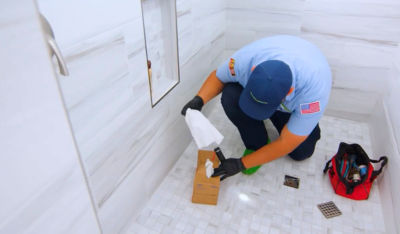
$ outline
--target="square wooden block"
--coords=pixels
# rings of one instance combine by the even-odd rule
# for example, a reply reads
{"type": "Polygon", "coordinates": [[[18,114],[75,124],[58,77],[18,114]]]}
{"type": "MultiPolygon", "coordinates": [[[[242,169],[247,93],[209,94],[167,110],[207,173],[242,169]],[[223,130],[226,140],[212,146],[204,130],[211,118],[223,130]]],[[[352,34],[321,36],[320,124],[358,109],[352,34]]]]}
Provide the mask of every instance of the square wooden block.
{"type": "Polygon", "coordinates": [[[213,167],[216,168],[219,166],[219,161],[214,151],[199,150],[198,153],[197,168],[195,174],[193,186],[192,202],[195,203],[217,205],[220,183],[220,177],[213,177],[207,178],[206,174],[205,163],[208,158],[213,163],[213,167]]]}

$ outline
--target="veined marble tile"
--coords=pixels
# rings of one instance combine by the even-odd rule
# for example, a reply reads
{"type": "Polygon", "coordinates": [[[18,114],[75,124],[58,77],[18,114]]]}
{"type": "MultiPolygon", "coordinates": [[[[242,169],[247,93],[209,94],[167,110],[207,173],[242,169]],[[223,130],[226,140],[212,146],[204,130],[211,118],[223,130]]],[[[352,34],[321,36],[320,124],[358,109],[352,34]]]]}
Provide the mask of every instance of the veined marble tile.
{"type": "Polygon", "coordinates": [[[150,100],[147,76],[147,69],[143,35],[135,33],[135,29],[141,32],[142,20],[136,20],[71,47],[66,54],[71,77],[60,77],[60,82],[77,142],[89,176],[93,193],[97,204],[101,206],[124,178],[128,166],[135,161],[136,157],[131,154],[127,153],[132,145],[132,140],[141,135],[131,134],[137,131],[131,125],[137,123],[140,118],[140,113],[144,110],[150,110],[150,100]],[[132,132],[126,132],[127,128],[132,132]]]}
{"type": "Polygon", "coordinates": [[[315,44],[323,53],[327,58],[329,63],[334,65],[337,64],[343,64],[347,66],[366,67],[376,68],[375,67],[389,68],[394,56],[394,50],[396,47],[389,45],[378,43],[373,43],[366,41],[332,35],[327,35],[316,32],[310,32],[302,31],[301,37],[315,44]]]}
{"type": "Polygon", "coordinates": [[[93,208],[88,198],[88,190],[82,186],[84,182],[83,179],[82,171],[78,164],[71,163],[63,168],[58,167],[59,173],[53,177],[52,181],[32,194],[30,198],[21,204],[12,212],[8,214],[8,218],[4,220],[0,227],[0,233],[61,233],[98,233],[99,230],[93,216],[93,208]],[[87,221],[92,221],[91,225],[88,225],[87,221]]]}
{"type": "Polygon", "coordinates": [[[356,0],[346,1],[341,0],[329,1],[324,0],[320,1],[311,0],[306,2],[302,25],[302,30],[332,35],[340,37],[346,37],[378,43],[393,45],[397,43],[400,39],[400,30],[398,26],[400,23],[400,3],[392,1],[360,1],[356,0]]]}
{"type": "Polygon", "coordinates": [[[377,92],[375,93],[383,94],[387,92],[387,88],[388,86],[390,69],[386,68],[363,66],[348,65],[341,63],[332,63],[331,67],[333,79],[333,87],[337,88],[350,89],[362,91],[377,92]]]}
{"type": "Polygon", "coordinates": [[[239,32],[244,29],[244,34],[246,31],[265,32],[279,34],[297,34],[300,32],[301,22],[301,15],[297,12],[279,12],[269,11],[261,9],[227,9],[227,22],[226,31],[235,31],[239,32]]]}
{"type": "Polygon", "coordinates": [[[344,88],[337,88],[333,87],[331,91],[330,99],[326,110],[327,114],[338,117],[342,116],[343,117],[356,120],[358,118],[363,121],[366,121],[368,117],[374,112],[375,106],[381,97],[379,93],[374,91],[363,91],[358,89],[344,88]]]}
{"type": "Polygon", "coordinates": [[[385,99],[377,104],[375,108],[375,111],[369,120],[371,131],[371,140],[375,156],[386,155],[389,159],[389,163],[387,167],[384,171],[384,175],[378,178],[380,194],[383,204],[382,204],[386,227],[388,228],[387,233],[396,233],[400,230],[399,215],[399,205],[400,197],[396,195],[400,193],[400,186],[393,181],[397,181],[400,176],[400,170],[397,169],[400,167],[400,156],[398,147],[398,143],[394,133],[398,123],[399,122],[392,118],[396,116],[392,112],[396,112],[398,108],[393,108],[393,107],[385,96],[385,99]]]}
{"type": "Polygon", "coordinates": [[[139,1],[121,0],[117,0],[112,2],[102,1],[95,1],[97,2],[87,1],[83,2],[78,0],[71,0],[65,1],[59,0],[55,1],[49,0],[38,0],[37,3],[42,14],[47,18],[53,29],[58,43],[62,52],[71,46],[82,41],[95,36],[103,32],[135,19],[141,16],[140,6],[139,1]]]}
{"type": "Polygon", "coordinates": [[[0,13],[0,37],[4,46],[0,46],[0,60],[2,75],[0,82],[1,110],[2,108],[0,139],[1,145],[0,168],[0,182],[2,189],[0,195],[0,233],[52,234],[57,233],[63,234],[76,233],[100,233],[96,217],[75,146],[55,75],[44,39],[34,1],[23,0],[19,1],[6,0],[1,2],[0,13]]]}
{"type": "Polygon", "coordinates": [[[291,0],[279,1],[269,0],[265,1],[251,0],[247,1],[233,0],[229,0],[231,1],[227,1],[227,9],[235,9],[239,10],[248,9],[254,10],[255,9],[262,9],[274,12],[284,12],[289,13],[298,12],[302,12],[304,8],[305,0],[291,0]]]}
{"type": "MultiPolygon", "coordinates": [[[[386,106],[388,116],[394,136],[396,143],[398,152],[400,152],[400,112],[399,108],[397,108],[400,95],[398,91],[400,88],[400,62],[396,59],[390,72],[389,79],[387,83],[387,87],[385,89],[386,92],[384,96],[384,102],[386,106]]],[[[397,49],[396,54],[399,59],[400,57],[400,49],[397,49]]]]}
{"type": "Polygon", "coordinates": [[[334,0],[305,0],[304,10],[307,14],[308,12],[321,13],[329,15],[357,16],[375,18],[394,18],[392,19],[400,18],[400,3],[395,0],[334,0]]]}
{"type": "Polygon", "coordinates": [[[306,12],[302,19],[302,30],[309,32],[315,32],[341,37],[346,37],[391,45],[395,45],[400,39],[400,21],[400,17],[396,18],[389,18],[369,17],[342,15],[329,15],[318,12],[311,12],[313,13],[306,12]]]}
{"type": "Polygon", "coordinates": [[[201,18],[195,18],[192,13],[188,14],[178,17],[179,43],[179,50],[180,56],[179,61],[181,66],[186,64],[192,56],[199,52],[202,48],[220,37],[224,32],[225,13],[221,11],[217,11],[216,13],[212,14],[207,17],[201,18]]]}
{"type": "Polygon", "coordinates": [[[225,30],[224,23],[225,16],[224,12],[218,12],[218,13],[210,15],[209,17],[203,19],[199,19],[195,20],[194,21],[195,42],[193,46],[195,47],[194,51],[198,51],[200,49],[206,44],[210,43],[216,39],[222,34],[223,34],[225,30]]]}
{"type": "Polygon", "coordinates": [[[227,28],[226,35],[226,49],[231,49],[236,50],[256,40],[256,32],[252,30],[229,30],[229,28],[227,28]]]}

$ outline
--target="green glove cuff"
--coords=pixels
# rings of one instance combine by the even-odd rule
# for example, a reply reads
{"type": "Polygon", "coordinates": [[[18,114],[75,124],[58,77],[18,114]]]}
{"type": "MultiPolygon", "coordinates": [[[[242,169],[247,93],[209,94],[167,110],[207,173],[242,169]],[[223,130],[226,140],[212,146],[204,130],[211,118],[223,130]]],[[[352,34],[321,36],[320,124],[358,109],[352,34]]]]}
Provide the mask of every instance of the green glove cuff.
{"type": "MultiPolygon", "coordinates": [[[[254,174],[261,166],[261,165],[253,167],[243,170],[242,169],[242,173],[248,175],[254,174]]],[[[254,150],[251,150],[246,148],[243,154],[242,158],[254,152],[254,150]]],[[[269,144],[271,142],[269,138],[268,137],[267,144],[269,144]]]]}

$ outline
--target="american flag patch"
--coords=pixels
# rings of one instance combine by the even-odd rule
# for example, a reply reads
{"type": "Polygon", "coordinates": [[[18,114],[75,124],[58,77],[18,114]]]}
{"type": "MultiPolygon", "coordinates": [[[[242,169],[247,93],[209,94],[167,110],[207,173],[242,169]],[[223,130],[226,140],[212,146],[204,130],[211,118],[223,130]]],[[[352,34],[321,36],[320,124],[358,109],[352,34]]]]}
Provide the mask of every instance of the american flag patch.
{"type": "Polygon", "coordinates": [[[321,102],[317,101],[316,102],[300,104],[301,115],[302,114],[308,114],[315,113],[320,111],[320,103],[321,102]]]}

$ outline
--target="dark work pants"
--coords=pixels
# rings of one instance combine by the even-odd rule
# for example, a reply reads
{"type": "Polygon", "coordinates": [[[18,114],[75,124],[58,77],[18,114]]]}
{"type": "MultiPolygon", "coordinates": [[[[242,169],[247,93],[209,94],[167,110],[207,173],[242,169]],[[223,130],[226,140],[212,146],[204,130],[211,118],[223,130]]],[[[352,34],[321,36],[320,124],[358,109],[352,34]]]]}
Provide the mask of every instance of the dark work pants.
{"type": "MultiPolygon", "coordinates": [[[[238,128],[240,135],[247,149],[256,150],[267,144],[268,135],[263,121],[256,120],[246,115],[239,107],[239,98],[243,88],[239,83],[226,83],[222,93],[221,101],[224,111],[233,124],[238,128]]],[[[316,143],[320,138],[320,129],[318,124],[312,132],[303,143],[302,143],[293,151],[288,155],[293,159],[298,161],[303,160],[311,156],[314,151],[316,143]]],[[[290,117],[290,113],[280,112],[282,111],[276,111],[270,118],[273,124],[280,134],[290,117]]]]}

